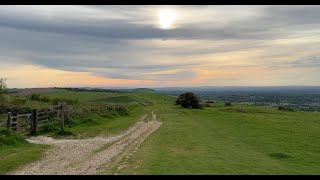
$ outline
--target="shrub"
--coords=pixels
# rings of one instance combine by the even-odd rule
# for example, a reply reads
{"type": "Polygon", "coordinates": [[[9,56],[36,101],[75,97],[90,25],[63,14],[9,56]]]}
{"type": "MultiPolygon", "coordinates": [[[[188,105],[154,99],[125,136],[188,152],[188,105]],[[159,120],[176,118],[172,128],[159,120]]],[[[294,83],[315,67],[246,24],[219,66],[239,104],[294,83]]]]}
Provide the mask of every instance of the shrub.
{"type": "Polygon", "coordinates": [[[29,107],[22,105],[6,104],[2,105],[4,106],[0,106],[0,113],[15,112],[21,114],[30,113],[32,109],[29,107]]]}
{"type": "Polygon", "coordinates": [[[60,123],[59,121],[55,121],[53,122],[49,122],[39,127],[38,133],[39,132],[41,134],[53,132],[58,131],[60,128],[60,123]]]}
{"type": "Polygon", "coordinates": [[[231,106],[233,105],[229,102],[225,102],[225,106],[231,106]]]}
{"type": "Polygon", "coordinates": [[[279,159],[284,159],[293,158],[291,156],[285,153],[271,153],[273,154],[269,154],[272,158],[279,159]]]}
{"type": "Polygon", "coordinates": [[[13,105],[25,105],[27,101],[27,98],[25,97],[13,97],[15,98],[11,98],[10,103],[13,105]]]}
{"type": "Polygon", "coordinates": [[[86,118],[80,119],[78,123],[82,125],[98,125],[99,123],[92,118],[88,117],[90,118],[86,118]]]}
{"type": "Polygon", "coordinates": [[[27,143],[27,141],[20,135],[12,130],[8,129],[1,129],[0,132],[0,146],[10,145],[14,145],[23,143],[27,143]]]}
{"type": "Polygon", "coordinates": [[[72,118],[71,117],[67,117],[64,122],[64,125],[69,127],[73,127],[71,126],[76,125],[76,121],[72,118]]]}
{"type": "Polygon", "coordinates": [[[62,136],[69,136],[74,135],[71,131],[61,130],[60,130],[56,132],[55,135],[62,136]]]}
{"type": "Polygon", "coordinates": [[[59,102],[64,102],[68,105],[74,105],[79,104],[79,100],[77,99],[73,100],[75,99],[60,98],[54,98],[50,100],[51,104],[56,105],[58,105],[59,102]]]}
{"type": "Polygon", "coordinates": [[[41,97],[40,98],[40,94],[33,93],[33,95],[32,93],[30,99],[33,101],[40,101],[41,97]]]}
{"type": "Polygon", "coordinates": [[[59,105],[57,104],[62,101],[61,100],[60,98],[54,98],[52,99],[51,100],[51,104],[55,105],[59,105]]]}
{"type": "Polygon", "coordinates": [[[191,92],[186,92],[188,93],[181,94],[176,101],[176,105],[180,105],[185,108],[190,108],[199,109],[203,107],[198,103],[200,102],[200,98],[193,93],[191,92]]]}
{"type": "Polygon", "coordinates": [[[210,107],[212,106],[208,103],[203,103],[203,105],[202,103],[203,107],[210,107]]]}
{"type": "Polygon", "coordinates": [[[243,109],[239,108],[228,108],[223,111],[230,112],[236,112],[243,113],[247,113],[247,111],[243,109]]]}
{"type": "Polygon", "coordinates": [[[101,116],[99,117],[108,118],[113,118],[117,116],[125,116],[129,115],[129,109],[124,105],[119,104],[105,105],[92,104],[88,105],[78,105],[71,108],[70,109],[70,114],[76,119],[74,120],[70,118],[70,125],[88,123],[89,121],[88,122],[81,120],[84,119],[92,115],[101,116]],[[80,117],[81,121],[78,121],[80,117]]]}
{"type": "Polygon", "coordinates": [[[211,100],[207,100],[209,101],[206,101],[206,103],[213,103],[215,102],[211,100]]]}
{"type": "Polygon", "coordinates": [[[294,110],[292,108],[279,106],[278,109],[278,110],[283,111],[289,111],[293,112],[294,110]]]}
{"type": "Polygon", "coordinates": [[[40,98],[40,101],[43,102],[49,103],[51,101],[50,97],[46,96],[44,96],[40,98]]]}

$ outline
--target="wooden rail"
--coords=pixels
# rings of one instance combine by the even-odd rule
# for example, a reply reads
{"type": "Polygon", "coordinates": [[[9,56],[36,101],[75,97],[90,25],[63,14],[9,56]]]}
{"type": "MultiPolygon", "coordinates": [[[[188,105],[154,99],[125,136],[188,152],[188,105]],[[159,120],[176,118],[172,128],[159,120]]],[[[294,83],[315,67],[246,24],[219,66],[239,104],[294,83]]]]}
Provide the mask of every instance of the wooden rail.
{"type": "Polygon", "coordinates": [[[26,120],[30,122],[31,130],[31,134],[36,136],[37,132],[37,125],[39,121],[42,121],[51,120],[53,116],[57,116],[59,118],[60,116],[61,128],[63,131],[64,127],[64,119],[65,113],[68,117],[69,113],[69,107],[65,105],[65,103],[64,102],[60,102],[58,106],[56,106],[51,109],[47,109],[39,111],[40,110],[34,109],[31,113],[23,114],[19,114],[15,112],[9,112],[8,115],[7,122],[7,126],[8,130],[10,128],[16,131],[18,130],[18,123],[23,119],[28,119],[26,120]]]}

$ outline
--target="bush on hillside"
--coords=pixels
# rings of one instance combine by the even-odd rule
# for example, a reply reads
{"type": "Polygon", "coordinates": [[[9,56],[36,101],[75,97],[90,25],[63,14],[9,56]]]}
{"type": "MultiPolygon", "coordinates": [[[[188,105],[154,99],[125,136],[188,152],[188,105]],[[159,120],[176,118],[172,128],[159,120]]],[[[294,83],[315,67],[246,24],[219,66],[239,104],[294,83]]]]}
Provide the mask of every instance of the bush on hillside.
{"type": "Polygon", "coordinates": [[[233,105],[229,102],[225,102],[225,106],[231,106],[233,105]]]}
{"type": "Polygon", "coordinates": [[[293,112],[294,110],[292,108],[279,106],[278,109],[278,110],[283,111],[289,111],[293,112]]]}
{"type": "Polygon", "coordinates": [[[31,108],[24,105],[21,105],[7,104],[2,105],[4,106],[0,106],[0,113],[17,112],[15,113],[22,114],[29,113],[33,110],[31,108]]]}
{"type": "Polygon", "coordinates": [[[40,101],[40,94],[33,93],[32,95],[31,93],[31,98],[30,96],[31,101],[40,101]]]}
{"type": "Polygon", "coordinates": [[[40,101],[43,102],[49,103],[51,101],[50,97],[46,96],[44,96],[40,98],[40,101]]]}
{"type": "Polygon", "coordinates": [[[204,107],[210,107],[212,106],[208,103],[207,103],[200,104],[204,107]]]}
{"type": "Polygon", "coordinates": [[[74,99],[60,98],[54,98],[50,100],[51,104],[56,105],[58,105],[59,102],[64,102],[68,105],[74,105],[79,104],[79,100],[78,99],[74,99]]]}
{"type": "Polygon", "coordinates": [[[27,101],[27,98],[26,97],[22,97],[16,96],[18,97],[11,97],[10,100],[10,104],[15,105],[25,105],[27,101]]]}
{"type": "Polygon", "coordinates": [[[193,93],[191,92],[186,92],[188,93],[184,93],[180,95],[176,101],[176,105],[180,105],[185,108],[189,108],[200,109],[203,107],[200,104],[200,98],[193,93]]]}
{"type": "Polygon", "coordinates": [[[215,102],[211,100],[207,100],[206,103],[213,103],[215,102]]]}

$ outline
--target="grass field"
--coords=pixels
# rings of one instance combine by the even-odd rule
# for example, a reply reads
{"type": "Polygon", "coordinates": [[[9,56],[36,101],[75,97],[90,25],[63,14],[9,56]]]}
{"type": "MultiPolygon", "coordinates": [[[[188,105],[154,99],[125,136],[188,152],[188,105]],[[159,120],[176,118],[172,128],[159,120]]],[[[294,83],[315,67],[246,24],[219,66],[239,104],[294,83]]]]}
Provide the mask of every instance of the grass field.
{"type": "MultiPolygon", "coordinates": [[[[184,109],[174,104],[175,98],[154,93],[123,93],[89,92],[77,92],[66,91],[50,93],[49,97],[62,97],[75,98],[82,102],[105,104],[112,103],[126,104],[130,106],[130,115],[111,118],[104,118],[91,116],[80,124],[72,127],[66,127],[67,130],[77,135],[78,138],[99,136],[107,136],[121,132],[135,123],[145,114],[154,111],[158,116],[158,120],[162,121],[163,125],[143,143],[128,161],[127,167],[119,171],[120,174],[320,174],[320,113],[302,112],[288,112],[280,111],[274,108],[236,104],[230,107],[224,107],[224,104],[216,103],[207,108],[198,110],[184,109]]],[[[5,148],[0,148],[1,174],[16,167],[21,164],[37,159],[46,147],[27,144],[20,146],[13,146],[5,148]]]]}
{"type": "Polygon", "coordinates": [[[165,124],[142,145],[129,161],[128,167],[119,172],[125,174],[320,174],[320,113],[295,112],[283,112],[267,107],[257,107],[240,105],[231,107],[224,107],[220,104],[204,110],[195,110],[185,109],[172,105],[172,102],[168,103],[162,103],[154,107],[159,117],[165,124]]]}
{"type": "Polygon", "coordinates": [[[48,147],[44,145],[23,144],[23,145],[10,146],[6,147],[0,147],[0,174],[4,174],[19,167],[34,161],[42,157],[42,155],[48,147]]]}
{"type": "Polygon", "coordinates": [[[18,135],[11,131],[6,131],[8,130],[0,128],[0,133],[0,174],[4,174],[8,172],[26,164],[34,161],[40,158],[49,146],[45,145],[39,145],[31,144],[25,141],[22,136],[18,135]]]}

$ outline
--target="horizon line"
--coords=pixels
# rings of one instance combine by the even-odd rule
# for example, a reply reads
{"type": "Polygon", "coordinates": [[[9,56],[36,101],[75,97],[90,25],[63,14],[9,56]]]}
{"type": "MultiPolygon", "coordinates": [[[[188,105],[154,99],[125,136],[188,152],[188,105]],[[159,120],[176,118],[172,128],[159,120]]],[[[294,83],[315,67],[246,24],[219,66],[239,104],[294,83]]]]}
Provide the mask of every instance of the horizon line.
{"type": "Polygon", "coordinates": [[[54,87],[23,87],[19,88],[15,87],[8,87],[8,89],[38,89],[57,88],[99,88],[118,88],[116,89],[123,88],[130,88],[132,89],[147,88],[151,89],[156,88],[154,89],[163,88],[226,88],[224,87],[232,88],[230,87],[239,88],[248,88],[267,87],[319,87],[320,89],[320,85],[282,85],[262,86],[235,86],[229,85],[231,86],[169,86],[151,87],[145,86],[141,87],[129,86],[76,86],[54,87]]]}

